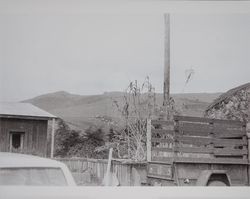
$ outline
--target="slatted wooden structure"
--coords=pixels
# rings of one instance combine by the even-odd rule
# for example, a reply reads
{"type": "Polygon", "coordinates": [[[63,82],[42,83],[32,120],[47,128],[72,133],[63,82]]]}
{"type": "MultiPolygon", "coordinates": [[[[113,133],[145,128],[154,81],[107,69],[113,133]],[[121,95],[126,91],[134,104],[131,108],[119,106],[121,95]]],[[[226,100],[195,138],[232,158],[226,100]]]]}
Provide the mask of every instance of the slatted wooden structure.
{"type": "MultiPolygon", "coordinates": [[[[107,169],[108,160],[104,159],[98,159],[78,158],[56,158],[56,160],[60,161],[66,164],[70,170],[75,180],[78,185],[101,185],[107,169]]],[[[121,186],[131,186],[138,185],[136,183],[137,177],[135,173],[135,169],[141,175],[140,180],[145,183],[146,181],[146,162],[135,162],[123,160],[115,159],[117,160],[112,160],[111,171],[116,173],[116,175],[121,186]]]]}
{"type": "Polygon", "coordinates": [[[148,155],[148,161],[162,161],[171,158],[197,158],[220,159],[239,159],[243,160],[247,159],[248,151],[247,147],[246,124],[240,121],[224,120],[194,117],[179,116],[175,116],[173,121],[149,120],[148,123],[147,135],[148,141],[147,147],[150,152],[148,155]]]}

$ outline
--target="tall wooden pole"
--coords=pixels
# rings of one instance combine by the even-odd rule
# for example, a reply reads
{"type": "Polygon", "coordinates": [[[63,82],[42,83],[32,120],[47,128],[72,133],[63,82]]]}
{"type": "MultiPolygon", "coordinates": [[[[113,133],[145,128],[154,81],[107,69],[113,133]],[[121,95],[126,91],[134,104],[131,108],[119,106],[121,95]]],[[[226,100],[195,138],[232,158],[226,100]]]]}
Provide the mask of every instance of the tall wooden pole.
{"type": "Polygon", "coordinates": [[[164,79],[163,98],[163,105],[167,120],[168,118],[169,120],[168,108],[170,97],[170,14],[164,14],[164,26],[165,30],[164,35],[164,79]]]}
{"type": "Polygon", "coordinates": [[[164,24],[165,28],[164,43],[164,93],[163,91],[164,95],[163,106],[165,106],[167,105],[169,101],[170,83],[170,15],[168,14],[164,14],[164,24]]]}

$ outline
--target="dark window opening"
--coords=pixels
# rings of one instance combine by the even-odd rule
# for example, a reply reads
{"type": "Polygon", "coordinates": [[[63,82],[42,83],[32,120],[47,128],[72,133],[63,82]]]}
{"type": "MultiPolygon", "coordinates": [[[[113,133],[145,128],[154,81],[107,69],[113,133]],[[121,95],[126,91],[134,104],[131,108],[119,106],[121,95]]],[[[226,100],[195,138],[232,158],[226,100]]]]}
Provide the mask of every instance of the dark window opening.
{"type": "Polygon", "coordinates": [[[12,147],[16,149],[20,148],[21,146],[21,134],[13,134],[12,137],[12,147]]]}
{"type": "Polygon", "coordinates": [[[22,132],[11,132],[10,135],[10,151],[12,151],[21,150],[23,147],[23,141],[24,133],[22,132]]]}

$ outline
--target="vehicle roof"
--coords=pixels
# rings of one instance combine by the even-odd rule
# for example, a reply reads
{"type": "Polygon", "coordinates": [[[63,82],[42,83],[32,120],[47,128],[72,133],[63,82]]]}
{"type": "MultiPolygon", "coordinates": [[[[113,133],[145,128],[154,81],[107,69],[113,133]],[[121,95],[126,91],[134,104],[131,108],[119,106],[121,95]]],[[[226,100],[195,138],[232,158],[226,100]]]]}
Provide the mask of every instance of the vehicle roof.
{"type": "Polygon", "coordinates": [[[62,163],[55,160],[50,159],[46,158],[38,157],[39,156],[20,154],[16,153],[0,152],[0,168],[4,168],[27,167],[52,167],[56,168],[60,167],[64,167],[66,166],[62,163]]]}

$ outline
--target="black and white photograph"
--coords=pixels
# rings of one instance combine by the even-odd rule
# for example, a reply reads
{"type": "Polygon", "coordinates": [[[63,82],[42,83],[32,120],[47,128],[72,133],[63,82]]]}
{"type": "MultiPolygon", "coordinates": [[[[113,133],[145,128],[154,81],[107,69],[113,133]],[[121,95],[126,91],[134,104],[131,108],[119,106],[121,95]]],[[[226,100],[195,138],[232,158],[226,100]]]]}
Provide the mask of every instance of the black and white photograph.
{"type": "Polygon", "coordinates": [[[0,199],[29,198],[176,198],[249,198],[250,172],[250,1],[198,1],[138,0],[100,1],[74,0],[30,1],[0,0],[0,199]]]}

